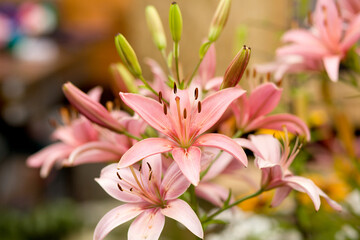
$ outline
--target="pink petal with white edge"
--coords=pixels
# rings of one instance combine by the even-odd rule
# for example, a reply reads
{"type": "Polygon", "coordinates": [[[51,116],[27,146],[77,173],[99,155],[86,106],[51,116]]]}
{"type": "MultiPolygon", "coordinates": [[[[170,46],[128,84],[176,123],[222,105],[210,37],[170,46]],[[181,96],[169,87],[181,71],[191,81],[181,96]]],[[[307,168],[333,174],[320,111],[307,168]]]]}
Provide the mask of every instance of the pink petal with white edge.
{"type": "Polygon", "coordinates": [[[172,152],[173,157],[175,162],[176,162],[182,172],[185,176],[193,185],[197,186],[199,182],[200,178],[200,170],[201,150],[197,147],[192,146],[187,149],[179,148],[174,148],[172,152]]]}
{"type": "Polygon", "coordinates": [[[75,162],[84,155],[82,154],[85,154],[90,151],[100,153],[98,161],[92,157],[87,161],[87,160],[83,158],[80,163],[94,162],[98,162],[111,161],[109,160],[115,161],[119,160],[120,157],[126,152],[127,148],[124,147],[120,145],[121,146],[115,146],[114,144],[107,142],[97,141],[99,142],[90,142],[86,144],[84,144],[78,147],[73,151],[69,157],[69,161],[68,159],[69,164],[80,164],[75,162]],[[101,153],[103,153],[103,156],[101,156],[101,153]]]}
{"type": "Polygon", "coordinates": [[[281,154],[281,146],[279,141],[271,135],[252,135],[251,134],[250,139],[253,144],[260,153],[260,155],[255,155],[256,157],[255,164],[256,162],[257,167],[261,169],[262,168],[271,167],[280,164],[281,154]]]}
{"type": "Polygon", "coordinates": [[[29,157],[26,161],[26,165],[30,167],[37,168],[44,164],[47,160],[48,162],[52,155],[53,156],[59,154],[58,156],[66,157],[67,158],[70,153],[74,148],[73,146],[70,146],[66,144],[62,143],[58,142],[60,143],[55,143],[46,147],[34,154],[29,157]],[[67,154],[64,153],[68,152],[67,153],[67,154]]]}
{"type": "Polygon", "coordinates": [[[254,119],[260,116],[265,115],[271,112],[278,104],[280,100],[282,93],[282,89],[279,89],[275,84],[271,83],[266,83],[259,86],[253,91],[249,97],[249,102],[248,100],[250,112],[250,119],[254,119]]]}
{"type": "Polygon", "coordinates": [[[239,144],[242,148],[246,148],[250,150],[256,155],[263,158],[262,154],[260,152],[257,148],[250,140],[243,138],[238,138],[234,139],[238,145],[239,144]]]}
{"type": "Polygon", "coordinates": [[[105,238],[109,232],[113,230],[116,227],[134,218],[140,214],[143,210],[143,206],[139,204],[125,204],[120,206],[113,209],[103,216],[102,218],[96,226],[93,239],[96,240],[101,240],[105,238]]]}
{"type": "Polygon", "coordinates": [[[224,150],[232,155],[238,160],[246,167],[247,167],[248,162],[247,157],[243,149],[232,139],[226,136],[221,134],[209,133],[210,134],[205,134],[197,138],[193,145],[198,146],[202,146],[213,147],[224,150]]]}
{"type": "Polygon", "coordinates": [[[289,194],[292,190],[292,188],[288,186],[281,186],[276,189],[275,194],[272,200],[271,207],[276,207],[280,205],[283,201],[289,194]]]}
{"type": "Polygon", "coordinates": [[[169,167],[164,174],[163,180],[162,181],[160,190],[162,191],[161,194],[165,193],[164,198],[166,200],[170,200],[178,198],[181,195],[187,190],[190,185],[190,183],[188,179],[184,176],[176,162],[173,162],[169,167]]]}
{"type": "Polygon", "coordinates": [[[165,222],[165,218],[163,214],[157,208],[153,208],[145,211],[135,219],[129,228],[128,233],[128,240],[137,240],[141,239],[148,240],[158,240],[163,229],[165,222]]]}
{"type": "Polygon", "coordinates": [[[122,156],[118,165],[118,168],[122,168],[127,167],[141,160],[142,159],[152,155],[160,153],[167,152],[171,150],[175,147],[175,144],[171,141],[166,139],[156,138],[148,138],[139,142],[134,145],[122,156]]]}
{"type": "Polygon", "coordinates": [[[93,88],[89,91],[88,91],[87,95],[94,101],[99,102],[103,91],[103,88],[100,86],[98,86],[93,88]]]}
{"type": "MultiPolygon", "coordinates": [[[[226,110],[231,103],[236,99],[245,93],[247,91],[237,88],[227,88],[217,92],[211,95],[204,99],[201,103],[201,112],[197,114],[194,114],[195,118],[194,123],[195,127],[199,129],[197,134],[199,135],[207,130],[215,124],[220,118],[226,110]]],[[[195,111],[198,111],[198,108],[194,108],[195,111]]]]}
{"type": "Polygon", "coordinates": [[[342,206],[333,200],[325,193],[319,188],[317,187],[321,197],[325,198],[325,199],[330,206],[334,209],[338,211],[341,211],[342,210],[342,206]]]}
{"type": "Polygon", "coordinates": [[[294,134],[297,134],[304,135],[307,141],[310,141],[311,136],[310,135],[310,131],[305,122],[295,115],[289,114],[283,113],[285,114],[278,114],[262,117],[257,119],[253,121],[246,127],[245,131],[248,132],[262,128],[269,129],[279,130],[282,131],[284,126],[286,127],[288,131],[294,134]]]}
{"type": "Polygon", "coordinates": [[[121,91],[120,95],[121,99],[131,108],[142,118],[150,125],[159,131],[167,135],[168,135],[169,131],[171,127],[168,117],[164,114],[163,105],[153,99],[136,94],[128,93],[122,93],[121,91]]]}
{"type": "Polygon", "coordinates": [[[203,238],[204,233],[200,221],[195,213],[191,208],[185,201],[178,199],[170,201],[169,201],[166,208],[161,209],[161,211],[164,215],[173,219],[181,223],[182,224],[194,234],[200,238],[203,238]]]}
{"type": "Polygon", "coordinates": [[[309,196],[313,202],[315,207],[315,210],[318,211],[321,203],[319,194],[320,194],[318,187],[309,179],[303,177],[297,176],[288,176],[283,179],[286,184],[297,191],[304,192],[309,195],[309,196]]]}
{"type": "Polygon", "coordinates": [[[329,77],[333,82],[337,82],[339,73],[340,61],[341,57],[339,55],[336,55],[332,56],[328,56],[323,58],[323,62],[327,73],[329,77]]]}

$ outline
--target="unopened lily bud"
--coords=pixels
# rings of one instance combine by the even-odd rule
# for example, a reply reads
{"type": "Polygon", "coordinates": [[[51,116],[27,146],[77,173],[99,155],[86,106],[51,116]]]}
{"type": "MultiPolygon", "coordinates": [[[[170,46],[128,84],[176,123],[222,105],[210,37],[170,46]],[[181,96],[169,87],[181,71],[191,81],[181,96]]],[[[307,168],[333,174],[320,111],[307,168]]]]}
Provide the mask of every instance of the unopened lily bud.
{"type": "Polygon", "coordinates": [[[158,13],[155,7],[153,6],[147,6],[145,10],[146,18],[148,26],[149,29],[152,35],[153,40],[156,46],[159,50],[162,50],[166,48],[166,39],[162,23],[158,13]]]}
{"type": "Polygon", "coordinates": [[[177,3],[175,2],[174,1],[170,7],[169,16],[169,24],[172,37],[173,41],[175,42],[179,42],[181,38],[182,30],[182,17],[180,9],[177,3]]]}
{"type": "Polygon", "coordinates": [[[243,47],[238,53],[232,61],[228,67],[225,73],[223,83],[222,81],[221,89],[232,87],[236,86],[241,79],[245,71],[249,61],[251,54],[251,48],[248,47],[244,45],[243,47]]]}
{"type": "Polygon", "coordinates": [[[211,43],[217,40],[227,21],[229,15],[231,3],[231,0],[221,0],[217,8],[212,20],[209,31],[208,39],[211,43]]]}
{"type": "Polygon", "coordinates": [[[114,131],[117,132],[122,132],[124,128],[116,119],[112,117],[110,113],[98,102],[89,97],[89,96],[73,85],[72,83],[68,82],[63,85],[63,91],[66,97],[73,106],[82,114],[90,120],[95,123],[99,125],[114,131]]]}
{"type": "Polygon", "coordinates": [[[116,64],[111,64],[110,69],[117,87],[117,92],[122,91],[120,92],[125,92],[138,93],[138,88],[135,83],[135,79],[133,76],[122,63],[114,63],[116,64]]]}
{"type": "Polygon", "coordinates": [[[136,55],[133,49],[126,39],[122,34],[118,34],[115,38],[115,43],[116,47],[121,59],[123,62],[134,76],[138,77],[142,75],[142,71],[136,55]]]}

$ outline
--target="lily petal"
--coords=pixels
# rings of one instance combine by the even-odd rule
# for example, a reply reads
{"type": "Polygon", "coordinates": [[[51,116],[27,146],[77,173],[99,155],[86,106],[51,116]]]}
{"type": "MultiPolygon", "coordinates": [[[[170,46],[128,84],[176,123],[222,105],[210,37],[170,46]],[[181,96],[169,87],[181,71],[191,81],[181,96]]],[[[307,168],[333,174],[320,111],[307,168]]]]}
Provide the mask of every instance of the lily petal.
{"type": "Polygon", "coordinates": [[[257,117],[265,115],[271,112],[278,104],[280,100],[282,93],[282,89],[279,89],[275,84],[271,83],[266,83],[261,85],[254,90],[249,97],[249,102],[248,100],[250,112],[250,118],[253,119],[257,118],[257,117]]]}
{"type": "Polygon", "coordinates": [[[145,211],[135,219],[129,228],[128,233],[128,240],[137,240],[141,239],[152,240],[158,240],[163,229],[165,222],[165,218],[163,214],[157,209],[150,209],[145,211]]]}
{"type": "Polygon", "coordinates": [[[360,36],[360,14],[358,14],[355,19],[351,22],[345,34],[345,36],[341,44],[341,46],[345,52],[346,51],[349,49],[359,40],[360,36]]]}
{"type": "Polygon", "coordinates": [[[178,199],[170,201],[169,200],[167,207],[162,209],[161,210],[161,211],[164,215],[173,219],[181,223],[187,228],[194,234],[200,238],[203,238],[204,233],[203,232],[202,226],[197,216],[193,210],[191,208],[185,201],[178,199]]]}
{"type": "Polygon", "coordinates": [[[171,129],[171,125],[170,125],[168,117],[164,113],[163,106],[158,102],[150,98],[142,96],[137,94],[127,93],[122,93],[121,91],[120,95],[123,101],[131,108],[142,118],[150,125],[159,131],[167,135],[169,134],[169,129],[171,129]]]}
{"type": "Polygon", "coordinates": [[[197,195],[202,198],[208,201],[216,206],[221,207],[223,206],[223,203],[227,198],[229,194],[229,190],[226,189],[219,185],[212,183],[205,183],[201,182],[196,188],[195,190],[197,195]]]}
{"type": "Polygon", "coordinates": [[[166,139],[158,138],[148,138],[139,142],[134,145],[122,156],[118,165],[118,168],[122,168],[127,167],[137,162],[146,157],[156,154],[160,153],[167,152],[173,149],[175,145],[172,141],[166,139]]]}
{"type": "Polygon", "coordinates": [[[340,59],[341,59],[339,55],[333,55],[335,56],[330,56],[324,57],[324,59],[323,60],[326,71],[330,79],[334,82],[338,81],[339,68],[340,64],[340,59]]]}
{"type": "MultiPolygon", "coordinates": [[[[204,132],[214,125],[220,118],[226,110],[231,103],[236,99],[245,93],[245,91],[241,89],[237,88],[227,88],[217,92],[209,96],[202,101],[201,106],[201,112],[195,115],[196,117],[194,121],[194,125],[199,129],[198,135],[204,132]]],[[[196,111],[198,109],[194,108],[196,111]]]]}
{"type": "Polygon", "coordinates": [[[173,149],[172,153],[174,160],[178,165],[180,169],[185,176],[193,185],[197,186],[199,182],[200,178],[200,168],[201,150],[197,147],[192,146],[187,149],[179,148],[178,147],[173,149]]]}
{"type": "Polygon", "coordinates": [[[283,179],[287,185],[296,190],[302,192],[304,192],[309,195],[309,196],[313,202],[315,207],[315,210],[318,211],[321,203],[319,195],[320,193],[318,187],[309,179],[303,177],[297,176],[287,176],[283,179]]]}
{"type": "Polygon", "coordinates": [[[276,189],[275,194],[272,200],[271,207],[276,207],[280,205],[285,198],[289,195],[292,190],[292,188],[288,186],[281,186],[276,189]]]}
{"type": "Polygon", "coordinates": [[[96,226],[94,234],[94,240],[101,240],[105,238],[107,234],[111,231],[116,227],[134,218],[140,214],[143,210],[140,204],[125,204],[111,210],[105,215],[103,217],[96,226]]]}
{"type": "Polygon", "coordinates": [[[184,176],[176,162],[173,162],[169,167],[165,173],[162,181],[162,185],[160,189],[161,189],[165,192],[165,196],[164,199],[169,200],[178,198],[181,195],[187,190],[190,185],[190,183],[188,179],[184,176]]]}
{"type": "Polygon", "coordinates": [[[209,133],[210,134],[205,134],[197,138],[193,145],[196,146],[202,146],[213,147],[221,149],[229,153],[235,157],[238,160],[246,167],[248,163],[247,157],[243,149],[232,139],[226,136],[221,134],[209,133]]]}
{"type": "Polygon", "coordinates": [[[253,130],[262,128],[269,129],[279,130],[282,131],[284,126],[286,126],[287,130],[292,133],[297,134],[304,135],[307,141],[309,141],[311,136],[310,135],[310,131],[306,124],[299,118],[291,114],[276,114],[274,115],[267,116],[260,118],[256,119],[249,124],[246,128],[246,132],[253,131],[253,130]]]}

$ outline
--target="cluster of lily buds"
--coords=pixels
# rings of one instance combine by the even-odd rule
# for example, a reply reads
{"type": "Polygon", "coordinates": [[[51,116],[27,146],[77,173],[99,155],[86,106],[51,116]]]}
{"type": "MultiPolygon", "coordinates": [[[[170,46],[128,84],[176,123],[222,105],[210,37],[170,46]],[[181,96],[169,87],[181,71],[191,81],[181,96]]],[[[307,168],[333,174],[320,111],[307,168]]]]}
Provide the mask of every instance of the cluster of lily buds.
{"type": "MultiPolygon", "coordinates": [[[[70,83],[64,84],[63,90],[70,103],[82,114],[65,128],[57,129],[54,134],[59,141],[29,158],[28,163],[31,167],[43,167],[42,176],[48,175],[50,167],[57,163],[67,166],[78,163],[101,162],[115,162],[103,169],[97,181],[110,196],[124,203],[110,211],[101,219],[95,230],[94,239],[103,239],[114,228],[130,220],[135,218],[128,231],[128,239],[158,239],[164,226],[166,216],[174,219],[181,223],[199,238],[204,238],[204,224],[210,224],[211,217],[199,215],[196,199],[196,195],[213,204],[221,212],[237,203],[226,188],[213,182],[214,178],[224,174],[236,174],[240,171],[245,171],[249,161],[243,147],[251,150],[255,156],[255,164],[262,173],[261,184],[261,191],[277,189],[272,206],[279,205],[292,189],[308,193],[318,211],[320,204],[320,196],[325,198],[334,209],[338,210],[342,207],[333,201],[309,179],[293,175],[289,168],[299,150],[296,146],[290,152],[287,130],[307,141],[311,140],[307,125],[300,118],[288,113],[270,114],[279,103],[283,90],[271,82],[264,82],[248,93],[238,85],[246,70],[250,58],[251,48],[244,46],[230,64],[223,77],[215,77],[216,54],[214,45],[208,44],[198,65],[188,82],[176,84],[172,77],[176,74],[169,69],[167,75],[153,59],[146,60],[154,76],[154,81],[145,80],[135,52],[123,35],[119,34],[114,38],[122,63],[111,65],[111,69],[116,77],[121,101],[134,111],[133,117],[110,102],[105,109],[99,102],[99,93],[87,95],[70,83]],[[284,146],[280,148],[280,143],[271,135],[247,135],[263,128],[276,130],[285,132],[284,146]],[[232,137],[219,133],[222,126],[231,118],[235,119],[235,133],[232,137]],[[185,192],[191,195],[191,199],[186,199],[185,192]],[[139,89],[139,81],[146,85],[139,89]]],[[[161,21],[155,8],[151,6],[146,9],[147,21],[155,44],[162,54],[166,51],[166,40],[161,21]]],[[[211,43],[217,39],[227,20],[231,1],[221,0],[210,28],[209,39],[211,43]]],[[[182,32],[182,19],[179,4],[173,3],[170,8],[169,19],[170,30],[173,41],[178,45],[182,32]]]]}
{"type": "MultiPolygon", "coordinates": [[[[356,45],[360,38],[360,10],[358,1],[348,0],[343,0],[339,1],[331,0],[317,0],[315,11],[310,16],[311,27],[307,29],[304,28],[288,30],[283,36],[282,41],[287,44],[277,49],[276,56],[277,60],[273,63],[259,66],[257,70],[266,72],[271,71],[275,73],[277,79],[281,79],[285,73],[297,73],[305,71],[320,72],[325,71],[331,81],[338,81],[339,78],[340,64],[346,65],[346,60],[350,54],[359,54],[358,49],[356,52],[356,45]]],[[[352,70],[358,71],[357,68],[352,70]]]]}

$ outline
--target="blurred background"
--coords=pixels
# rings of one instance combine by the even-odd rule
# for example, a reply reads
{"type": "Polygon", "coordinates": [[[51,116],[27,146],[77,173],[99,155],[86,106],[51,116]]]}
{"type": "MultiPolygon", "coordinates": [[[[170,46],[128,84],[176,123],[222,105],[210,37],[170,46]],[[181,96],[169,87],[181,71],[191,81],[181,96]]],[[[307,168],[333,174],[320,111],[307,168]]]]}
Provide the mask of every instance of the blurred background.
{"type": "MultiPolygon", "coordinates": [[[[161,56],[153,44],[145,21],[144,8],[151,3],[159,12],[167,33],[168,9],[172,1],[158,0],[59,0],[27,1],[1,0],[0,5],[0,219],[0,239],[91,239],[95,225],[106,212],[117,205],[96,183],[93,179],[98,176],[104,164],[83,165],[78,167],[55,170],[45,179],[40,178],[38,169],[29,169],[25,163],[27,157],[51,143],[50,135],[54,129],[48,121],[53,119],[59,121],[59,108],[67,104],[61,89],[63,83],[71,81],[85,92],[98,84],[104,87],[102,102],[113,98],[111,86],[112,78],[109,69],[110,64],[119,61],[113,40],[116,33],[122,32],[132,45],[144,69],[144,77],[153,78],[143,59],[150,57],[162,63],[161,56]]],[[[251,1],[234,0],[227,26],[216,45],[217,51],[217,75],[223,75],[227,66],[238,50],[245,44],[252,47],[251,66],[273,60],[275,50],[280,44],[281,34],[288,29],[301,24],[314,3],[309,0],[255,0],[251,1]]],[[[330,239],[337,234],[336,239],[359,239],[359,208],[346,217],[335,214],[326,208],[315,215],[322,224],[308,225],[314,214],[311,204],[301,194],[295,201],[279,209],[268,210],[270,196],[255,200],[244,207],[244,214],[236,216],[242,222],[249,217],[248,225],[234,227],[249,235],[234,232],[237,237],[225,239],[330,239]],[[307,202],[304,208],[299,207],[296,202],[307,202]],[[256,224],[264,227],[254,230],[256,224]]],[[[198,60],[198,50],[207,32],[218,0],[179,0],[184,22],[184,29],[180,50],[180,59],[184,72],[191,72],[198,60]]],[[[316,82],[309,81],[294,88],[288,88],[279,111],[290,111],[299,115],[314,127],[322,140],[323,126],[331,127],[331,121],[322,108],[316,89],[316,82]]],[[[334,161],[333,146],[339,146],[336,151],[337,162],[345,161],[347,155],[342,153],[344,146],[331,136],[325,135],[326,144],[310,146],[299,163],[298,170],[302,170],[307,160],[315,156],[321,158],[310,162],[315,170],[321,165],[326,167],[334,161]]],[[[335,171],[331,166],[326,174],[313,174],[316,183],[325,188],[336,201],[345,202],[354,188],[334,172],[346,170],[341,168],[335,171]]],[[[344,110],[351,112],[349,120],[355,142],[359,127],[360,111],[353,111],[354,107],[359,105],[359,98],[348,97],[358,94],[352,88],[342,84],[337,84],[336,99],[343,102],[344,110]]],[[[192,235],[175,228],[176,223],[167,219],[167,231],[162,235],[164,239],[191,239],[192,235]]],[[[108,239],[120,239],[126,229],[126,225],[109,234],[108,239]]],[[[356,175],[349,166],[346,174],[356,175]]],[[[360,203],[359,195],[354,194],[355,202],[360,203]]],[[[213,234],[212,239],[218,239],[213,234]]]]}

